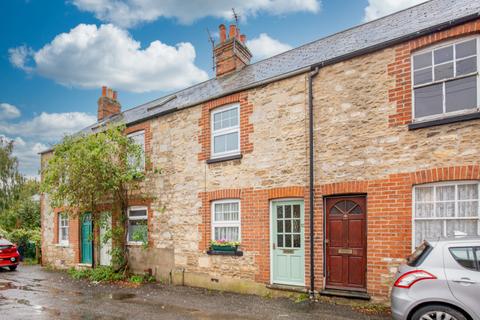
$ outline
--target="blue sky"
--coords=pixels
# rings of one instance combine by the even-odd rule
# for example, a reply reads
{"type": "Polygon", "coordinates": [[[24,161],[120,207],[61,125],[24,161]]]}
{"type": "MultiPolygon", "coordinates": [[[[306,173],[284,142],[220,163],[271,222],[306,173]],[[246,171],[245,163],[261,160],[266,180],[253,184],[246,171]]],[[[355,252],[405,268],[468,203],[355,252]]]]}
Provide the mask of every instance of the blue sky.
{"type": "Polygon", "coordinates": [[[146,0],[12,0],[0,2],[0,135],[15,142],[15,155],[19,158],[21,171],[29,176],[37,176],[39,164],[38,151],[57,141],[64,135],[80,129],[95,120],[98,99],[101,85],[108,85],[117,90],[124,110],[154,99],[171,92],[212,77],[211,48],[207,38],[207,27],[216,38],[219,23],[232,23],[230,8],[234,7],[240,15],[239,27],[247,37],[249,46],[254,55],[254,60],[258,60],[418,3],[423,1],[419,0],[242,0],[231,1],[215,0],[181,1],[169,0],[150,1],[146,0]]]}

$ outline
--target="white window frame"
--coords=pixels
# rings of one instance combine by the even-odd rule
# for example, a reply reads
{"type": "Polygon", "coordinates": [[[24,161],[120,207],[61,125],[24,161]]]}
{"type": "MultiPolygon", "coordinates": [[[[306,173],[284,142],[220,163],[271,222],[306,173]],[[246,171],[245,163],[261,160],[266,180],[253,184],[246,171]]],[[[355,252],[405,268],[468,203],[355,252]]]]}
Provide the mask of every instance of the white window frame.
{"type": "MultiPolygon", "coordinates": [[[[480,236],[480,181],[474,180],[466,180],[468,181],[456,180],[458,181],[444,182],[440,182],[416,185],[412,189],[412,249],[415,249],[415,222],[418,221],[436,221],[434,220],[444,221],[443,226],[443,232],[442,236],[445,236],[447,233],[447,221],[452,220],[473,220],[477,219],[477,232],[480,236]],[[455,214],[459,213],[458,212],[458,203],[463,200],[458,200],[458,185],[464,185],[467,184],[477,185],[478,199],[477,199],[479,208],[477,209],[478,217],[436,217],[416,218],[416,190],[417,188],[449,186],[455,186],[455,214]]],[[[436,192],[434,189],[433,196],[433,201],[434,206],[433,211],[435,214],[436,210],[436,204],[440,201],[436,201],[436,192]]]]}
{"type": "MultiPolygon", "coordinates": [[[[128,221],[133,220],[144,220],[146,221],[147,229],[147,238],[149,237],[148,230],[148,223],[149,225],[148,216],[148,207],[146,206],[130,206],[127,211],[128,213],[127,218],[128,216],[128,221]],[[145,216],[140,216],[130,217],[130,211],[135,211],[138,210],[145,210],[145,216]]],[[[130,230],[131,229],[127,228],[127,244],[130,245],[143,245],[143,241],[130,241],[130,230]]],[[[129,227],[129,222],[128,225],[129,227]]]]}
{"type": "Polygon", "coordinates": [[[140,171],[143,171],[145,168],[145,161],[146,163],[145,156],[145,130],[138,130],[140,131],[136,131],[129,134],[127,134],[127,137],[132,139],[137,136],[143,135],[142,151],[143,153],[143,162],[141,165],[140,171]]]}
{"type": "MultiPolygon", "coordinates": [[[[421,122],[438,119],[447,118],[458,115],[480,112],[480,36],[474,35],[443,42],[439,44],[430,46],[424,49],[417,51],[411,55],[411,85],[412,107],[412,118],[413,122],[421,122]],[[452,80],[466,78],[474,75],[477,75],[477,107],[471,109],[446,112],[446,107],[445,103],[446,99],[445,94],[445,83],[452,80]],[[420,117],[416,118],[415,115],[415,89],[430,86],[436,84],[443,84],[442,92],[443,94],[443,112],[440,114],[420,117]],[[477,70],[476,72],[456,77],[456,48],[455,44],[466,42],[473,39],[477,39],[477,51],[476,55],[477,59],[477,70]],[[434,76],[434,66],[445,64],[446,63],[442,63],[435,65],[433,60],[434,58],[433,51],[450,46],[453,45],[453,70],[454,77],[435,81],[434,76]],[[432,52],[432,82],[416,85],[414,83],[414,57],[428,52],[432,52]]],[[[462,58],[460,59],[463,60],[473,56],[474,55],[462,58]]],[[[429,67],[421,68],[415,71],[418,71],[429,67]]]]}
{"type": "Polygon", "coordinates": [[[58,223],[58,244],[62,246],[68,246],[69,244],[69,218],[67,214],[60,212],[59,211],[57,215],[58,223]],[[62,229],[66,229],[66,239],[62,239],[62,229]],[[62,220],[66,222],[66,226],[62,225],[62,220]]]}
{"type": "Polygon", "coordinates": [[[217,108],[211,111],[210,122],[211,126],[211,159],[217,158],[234,155],[240,154],[240,103],[234,103],[221,107],[217,108]],[[224,152],[219,152],[215,153],[215,149],[214,138],[217,136],[225,135],[226,134],[238,132],[238,149],[224,152]],[[214,116],[219,113],[231,110],[233,109],[237,109],[238,125],[230,127],[216,130],[214,130],[214,116]]]}
{"type": "Polygon", "coordinates": [[[215,228],[218,227],[238,227],[238,242],[241,242],[241,201],[238,199],[223,199],[221,200],[216,200],[211,202],[211,240],[216,240],[215,237],[215,228]],[[236,203],[238,204],[239,212],[238,221],[215,221],[215,205],[218,204],[222,204],[225,203],[236,203]]]}

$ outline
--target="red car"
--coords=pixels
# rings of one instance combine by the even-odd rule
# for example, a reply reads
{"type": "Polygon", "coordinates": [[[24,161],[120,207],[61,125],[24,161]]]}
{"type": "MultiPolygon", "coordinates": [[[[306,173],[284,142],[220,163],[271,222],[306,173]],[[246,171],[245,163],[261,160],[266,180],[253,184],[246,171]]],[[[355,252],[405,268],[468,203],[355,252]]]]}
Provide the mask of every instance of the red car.
{"type": "Polygon", "coordinates": [[[17,247],[6,239],[1,239],[0,237],[0,267],[7,267],[12,271],[14,271],[17,267],[20,261],[20,256],[17,250],[17,247]]]}

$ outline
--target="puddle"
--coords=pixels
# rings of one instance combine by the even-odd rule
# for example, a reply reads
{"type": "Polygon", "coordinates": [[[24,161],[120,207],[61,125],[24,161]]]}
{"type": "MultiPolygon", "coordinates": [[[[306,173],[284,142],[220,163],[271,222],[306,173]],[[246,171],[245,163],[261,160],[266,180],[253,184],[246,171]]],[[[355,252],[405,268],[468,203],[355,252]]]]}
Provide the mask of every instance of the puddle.
{"type": "Polygon", "coordinates": [[[120,293],[111,293],[109,296],[110,299],[115,300],[122,300],[134,298],[136,295],[132,293],[124,293],[118,292],[120,293]]]}
{"type": "Polygon", "coordinates": [[[32,305],[29,303],[31,302],[25,299],[17,299],[17,301],[16,299],[17,303],[28,306],[32,305]]]}
{"type": "Polygon", "coordinates": [[[30,292],[37,291],[27,285],[17,285],[12,282],[0,282],[0,291],[14,289],[26,291],[32,291],[30,292]]]}

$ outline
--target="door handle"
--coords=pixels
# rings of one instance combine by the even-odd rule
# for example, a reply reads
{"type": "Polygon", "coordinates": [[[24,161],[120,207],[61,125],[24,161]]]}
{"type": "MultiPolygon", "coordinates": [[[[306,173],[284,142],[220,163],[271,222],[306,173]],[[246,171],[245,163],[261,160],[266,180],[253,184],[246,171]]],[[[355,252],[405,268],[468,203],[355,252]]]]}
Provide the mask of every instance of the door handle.
{"type": "Polygon", "coordinates": [[[462,279],[457,279],[453,280],[453,282],[458,283],[470,284],[474,284],[477,282],[470,280],[472,279],[466,278],[460,278],[462,279]]]}
{"type": "Polygon", "coordinates": [[[275,251],[276,248],[276,244],[274,243],[273,242],[272,246],[275,251]]]}

